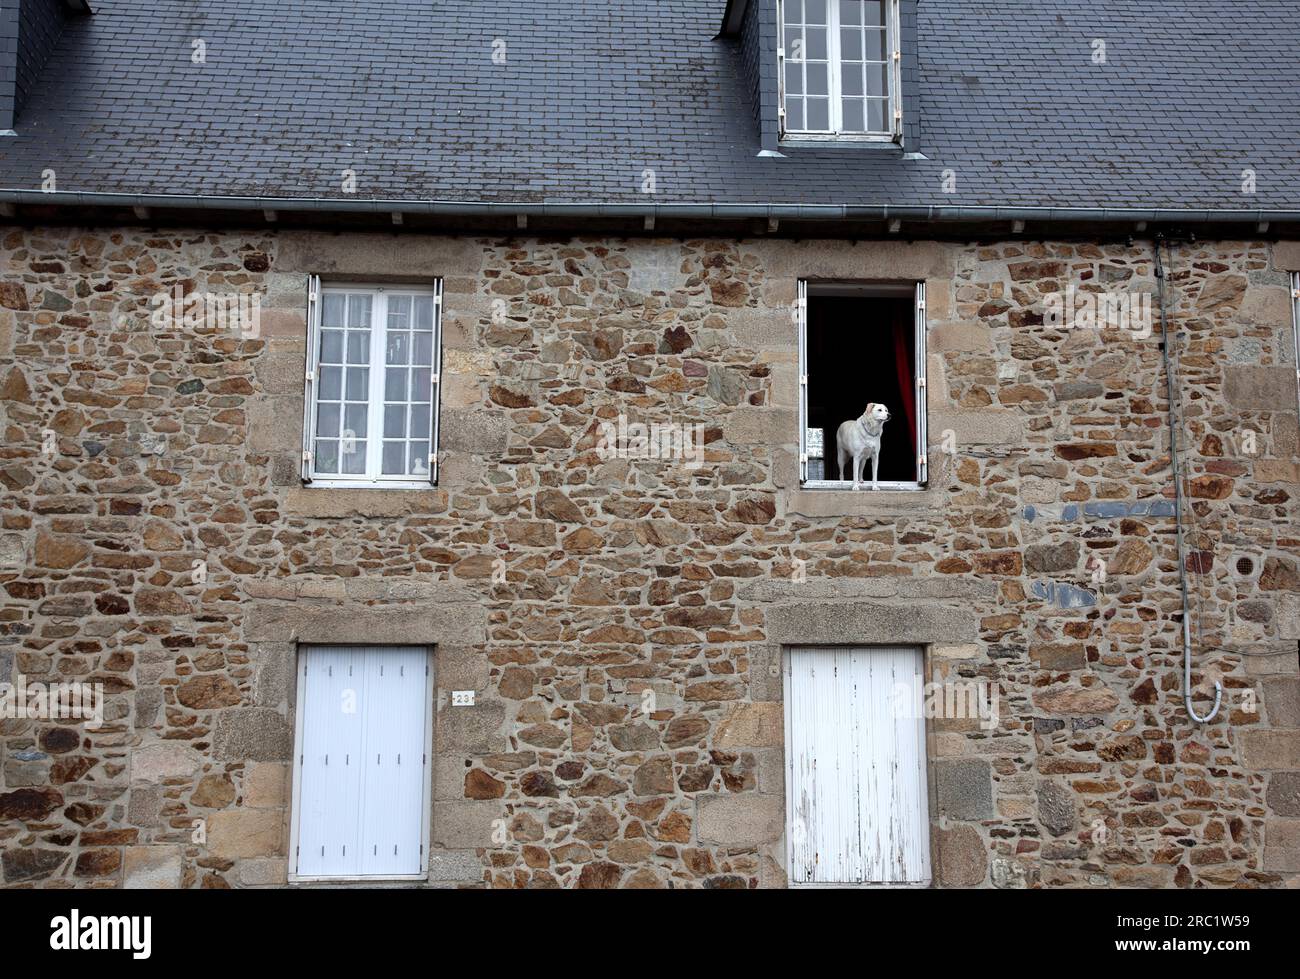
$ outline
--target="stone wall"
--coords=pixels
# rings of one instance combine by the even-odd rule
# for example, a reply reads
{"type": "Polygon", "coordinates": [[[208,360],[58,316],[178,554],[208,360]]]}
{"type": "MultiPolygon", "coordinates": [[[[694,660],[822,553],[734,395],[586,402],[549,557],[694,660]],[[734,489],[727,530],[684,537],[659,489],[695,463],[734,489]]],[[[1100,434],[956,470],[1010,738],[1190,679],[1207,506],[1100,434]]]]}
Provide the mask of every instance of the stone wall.
{"type": "Polygon", "coordinates": [[[1199,712],[1220,677],[1225,704],[1211,725],[1192,725],[1182,705],[1179,595],[1160,339],[1054,328],[1042,321],[1043,296],[1066,287],[1153,291],[1151,248],[1014,242],[977,246],[765,240],[478,240],[404,236],[6,228],[0,241],[0,589],[0,680],[90,679],[108,691],[103,725],[0,719],[0,849],[6,886],[270,886],[286,882],[296,644],[323,640],[436,644],[436,717],[431,882],[512,887],[783,886],[782,645],[819,642],[925,643],[931,676],[992,682],[1002,707],[994,730],[952,717],[929,724],[935,881],[946,886],[1270,886],[1300,875],[1300,549],[1294,497],[1300,480],[1287,276],[1300,248],[1238,241],[1175,246],[1169,278],[1186,416],[1189,570],[1199,712]],[[427,492],[305,489],[298,480],[307,275],[375,281],[445,277],[441,483],[427,492]],[[927,281],[931,485],[921,493],[808,492],[797,489],[795,289],[799,276],[927,281]],[[179,283],[186,289],[263,294],[260,337],[150,325],[150,297],[179,283]],[[601,458],[598,423],[618,417],[705,426],[706,464],[601,458]],[[451,689],[475,689],[475,707],[450,707],[451,689]]]}

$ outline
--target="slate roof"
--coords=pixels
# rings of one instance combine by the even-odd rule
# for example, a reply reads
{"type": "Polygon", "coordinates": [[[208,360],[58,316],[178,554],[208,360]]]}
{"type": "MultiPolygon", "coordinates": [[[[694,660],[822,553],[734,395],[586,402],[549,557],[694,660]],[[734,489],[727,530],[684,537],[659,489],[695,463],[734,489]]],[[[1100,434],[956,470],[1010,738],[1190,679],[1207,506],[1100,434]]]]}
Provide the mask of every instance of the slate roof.
{"type": "Polygon", "coordinates": [[[793,152],[788,158],[762,158],[736,39],[716,39],[725,0],[202,0],[95,0],[95,15],[70,22],[16,124],[18,136],[0,137],[0,188],[38,188],[44,168],[56,170],[59,191],[342,198],[340,171],[356,170],[358,197],[395,200],[641,202],[643,169],[655,170],[658,202],[802,203],[1260,209],[1300,207],[1300,6],[1292,0],[1086,0],[920,0],[919,34],[922,161],[862,145],[793,152]],[[1107,64],[1092,64],[1092,40],[1106,41],[1107,64]],[[190,62],[195,37],[206,42],[206,65],[190,62]],[[1256,171],[1256,194],[1242,194],[1242,171],[1256,171]],[[506,41],[506,64],[492,63],[493,40],[506,41]],[[943,170],[956,172],[956,193],[941,192],[943,170]]]}

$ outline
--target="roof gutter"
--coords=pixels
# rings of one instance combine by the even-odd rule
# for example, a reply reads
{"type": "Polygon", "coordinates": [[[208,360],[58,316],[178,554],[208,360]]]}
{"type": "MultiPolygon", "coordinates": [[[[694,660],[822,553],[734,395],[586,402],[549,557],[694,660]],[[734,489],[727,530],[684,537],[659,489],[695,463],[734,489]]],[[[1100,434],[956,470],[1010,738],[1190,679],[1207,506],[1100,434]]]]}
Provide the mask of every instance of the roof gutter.
{"type": "Polygon", "coordinates": [[[0,188],[0,203],[77,207],[184,208],[211,210],[354,213],[358,212],[420,214],[452,216],[623,217],[732,220],[764,219],[838,222],[906,220],[931,223],[1019,221],[1111,224],[1158,223],[1204,224],[1300,222],[1300,210],[1241,209],[1109,208],[931,205],[746,203],[494,202],[332,198],[134,194],[64,191],[50,193],[28,189],[0,188]]]}

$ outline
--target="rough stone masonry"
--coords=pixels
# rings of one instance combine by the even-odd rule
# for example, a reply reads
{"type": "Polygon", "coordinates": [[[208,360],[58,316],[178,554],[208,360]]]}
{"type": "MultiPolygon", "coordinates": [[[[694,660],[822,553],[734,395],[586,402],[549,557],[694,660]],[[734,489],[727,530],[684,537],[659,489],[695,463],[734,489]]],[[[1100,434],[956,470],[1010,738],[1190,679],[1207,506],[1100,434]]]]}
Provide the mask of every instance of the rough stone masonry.
{"type": "Polygon", "coordinates": [[[0,680],[102,682],[105,722],[0,720],[0,861],[6,887],[230,887],[286,884],[296,648],[313,640],[433,644],[437,687],[430,883],[439,886],[752,888],[786,884],[781,646],[825,641],[923,643],[929,675],[995,683],[1002,704],[997,727],[939,717],[928,733],[933,866],[938,887],[1285,886],[1300,877],[1300,547],[1295,517],[1300,470],[1287,272],[1300,266],[1297,245],[1226,241],[1174,246],[1170,264],[1170,327],[1179,337],[1189,576],[1199,712],[1220,678],[1225,704],[1211,725],[1193,725],[1182,706],[1181,621],[1161,340],[1054,327],[1043,319],[1044,298],[1065,289],[1155,291],[1151,244],[820,242],[648,239],[509,240],[386,235],[6,228],[0,241],[0,680]],[[311,490],[299,482],[307,278],[445,282],[440,485],[427,491],[311,490]],[[798,488],[795,296],[799,277],[927,282],[930,485],[914,493],[807,492],[798,488]],[[153,328],[149,298],[180,288],[262,296],[261,336],[153,328]],[[704,466],[600,456],[599,425],[618,418],[706,427],[704,466]],[[476,706],[451,708],[451,689],[475,689],[476,706]]]}

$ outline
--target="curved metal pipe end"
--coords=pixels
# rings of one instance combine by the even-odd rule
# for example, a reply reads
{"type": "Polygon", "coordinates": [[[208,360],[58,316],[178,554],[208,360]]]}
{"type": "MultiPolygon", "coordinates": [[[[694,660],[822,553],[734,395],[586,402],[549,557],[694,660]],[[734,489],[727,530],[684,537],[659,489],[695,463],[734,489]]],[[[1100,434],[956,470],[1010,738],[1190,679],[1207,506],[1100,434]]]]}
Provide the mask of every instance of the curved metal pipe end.
{"type": "Polygon", "coordinates": [[[1203,717],[1197,714],[1192,703],[1191,689],[1185,689],[1185,708],[1193,721],[1203,724],[1207,723],[1217,715],[1221,704],[1223,689],[1222,685],[1218,680],[1214,681],[1215,693],[1214,705],[1208,714],[1203,717]]]}

